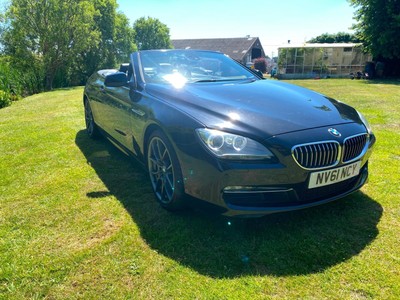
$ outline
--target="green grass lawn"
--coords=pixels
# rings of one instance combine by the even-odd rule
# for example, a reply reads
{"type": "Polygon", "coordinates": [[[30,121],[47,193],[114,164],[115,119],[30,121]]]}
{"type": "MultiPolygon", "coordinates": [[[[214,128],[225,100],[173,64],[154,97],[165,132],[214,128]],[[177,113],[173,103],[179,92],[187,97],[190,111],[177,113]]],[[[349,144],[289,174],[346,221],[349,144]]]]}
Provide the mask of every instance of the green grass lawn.
{"type": "Polygon", "coordinates": [[[400,299],[400,81],[372,83],[371,81],[331,80],[291,81],[355,106],[368,118],[377,136],[377,143],[370,164],[370,181],[362,190],[339,201],[307,210],[267,216],[259,219],[228,219],[199,209],[176,214],[166,212],[156,204],[146,174],[137,164],[116,150],[105,140],[91,140],[85,135],[82,102],[82,88],[67,89],[31,96],[0,110],[0,299],[299,299],[400,299]]]}

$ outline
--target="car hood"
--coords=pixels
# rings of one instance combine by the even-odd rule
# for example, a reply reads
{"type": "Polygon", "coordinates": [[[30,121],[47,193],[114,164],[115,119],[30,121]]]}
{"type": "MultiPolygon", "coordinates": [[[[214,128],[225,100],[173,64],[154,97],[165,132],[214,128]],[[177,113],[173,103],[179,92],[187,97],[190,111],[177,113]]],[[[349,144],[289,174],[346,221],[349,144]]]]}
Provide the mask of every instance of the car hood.
{"type": "Polygon", "coordinates": [[[194,118],[205,126],[209,128],[239,132],[243,132],[265,138],[285,133],[320,127],[354,122],[361,123],[357,113],[352,107],[307,89],[274,80],[257,80],[251,81],[200,83],[187,84],[180,88],[175,88],[169,85],[159,84],[146,84],[146,91],[155,97],[166,102],[194,118]]]}

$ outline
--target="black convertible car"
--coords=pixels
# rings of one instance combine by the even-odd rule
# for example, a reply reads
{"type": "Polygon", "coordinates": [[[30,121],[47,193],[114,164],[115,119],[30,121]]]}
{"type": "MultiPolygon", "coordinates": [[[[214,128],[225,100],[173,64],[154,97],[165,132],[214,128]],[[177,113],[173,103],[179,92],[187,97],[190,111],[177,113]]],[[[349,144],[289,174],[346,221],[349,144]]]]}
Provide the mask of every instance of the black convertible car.
{"type": "Polygon", "coordinates": [[[255,73],[221,53],[208,51],[184,50],[150,50],[131,53],[129,64],[123,64],[119,70],[101,70],[90,76],[84,91],[85,118],[88,133],[92,138],[101,133],[124,152],[135,157],[147,168],[156,199],[164,208],[173,210],[184,207],[193,197],[213,204],[222,209],[225,215],[254,216],[305,208],[329,202],[347,195],[359,189],[368,179],[368,160],[375,142],[375,138],[367,122],[362,115],[350,106],[307,89],[274,80],[263,80],[255,73]]]}

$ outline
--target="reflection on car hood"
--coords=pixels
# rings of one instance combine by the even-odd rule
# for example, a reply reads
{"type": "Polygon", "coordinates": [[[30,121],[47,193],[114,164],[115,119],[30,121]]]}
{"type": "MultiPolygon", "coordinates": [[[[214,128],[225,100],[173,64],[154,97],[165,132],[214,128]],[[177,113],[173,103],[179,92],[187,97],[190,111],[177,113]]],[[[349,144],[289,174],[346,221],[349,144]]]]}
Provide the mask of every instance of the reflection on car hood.
{"type": "Polygon", "coordinates": [[[270,80],[258,80],[256,81],[222,82],[212,83],[198,83],[188,84],[180,89],[176,89],[169,85],[157,84],[146,84],[146,91],[150,94],[165,101],[195,118],[206,127],[239,132],[244,132],[266,138],[275,135],[307,129],[353,122],[360,123],[357,112],[349,106],[312,91],[291,84],[270,80]]]}

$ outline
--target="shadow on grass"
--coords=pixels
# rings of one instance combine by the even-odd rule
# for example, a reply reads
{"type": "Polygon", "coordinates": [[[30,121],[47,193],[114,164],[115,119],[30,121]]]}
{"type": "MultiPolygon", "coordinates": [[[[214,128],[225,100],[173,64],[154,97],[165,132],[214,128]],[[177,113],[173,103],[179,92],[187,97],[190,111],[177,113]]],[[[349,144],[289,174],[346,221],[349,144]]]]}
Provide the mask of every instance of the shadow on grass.
{"type": "Polygon", "coordinates": [[[104,140],[94,141],[89,139],[84,131],[79,131],[76,137],[76,143],[109,191],[92,191],[87,194],[94,201],[101,201],[102,196],[112,194],[122,203],[140,229],[141,236],[152,249],[201,274],[216,278],[230,278],[249,275],[269,275],[280,276],[316,273],[349,259],[358,254],[378,236],[377,224],[382,214],[382,207],[362,192],[358,192],[346,198],[333,203],[310,209],[282,214],[276,214],[257,219],[229,219],[202,209],[193,209],[179,213],[170,213],[164,210],[156,203],[145,171],[136,163],[125,156],[104,140]]]}
{"type": "Polygon", "coordinates": [[[394,85],[400,85],[400,79],[392,79],[394,78],[386,79],[380,79],[376,78],[378,79],[366,80],[362,80],[363,83],[368,84],[377,84],[394,85]]]}

